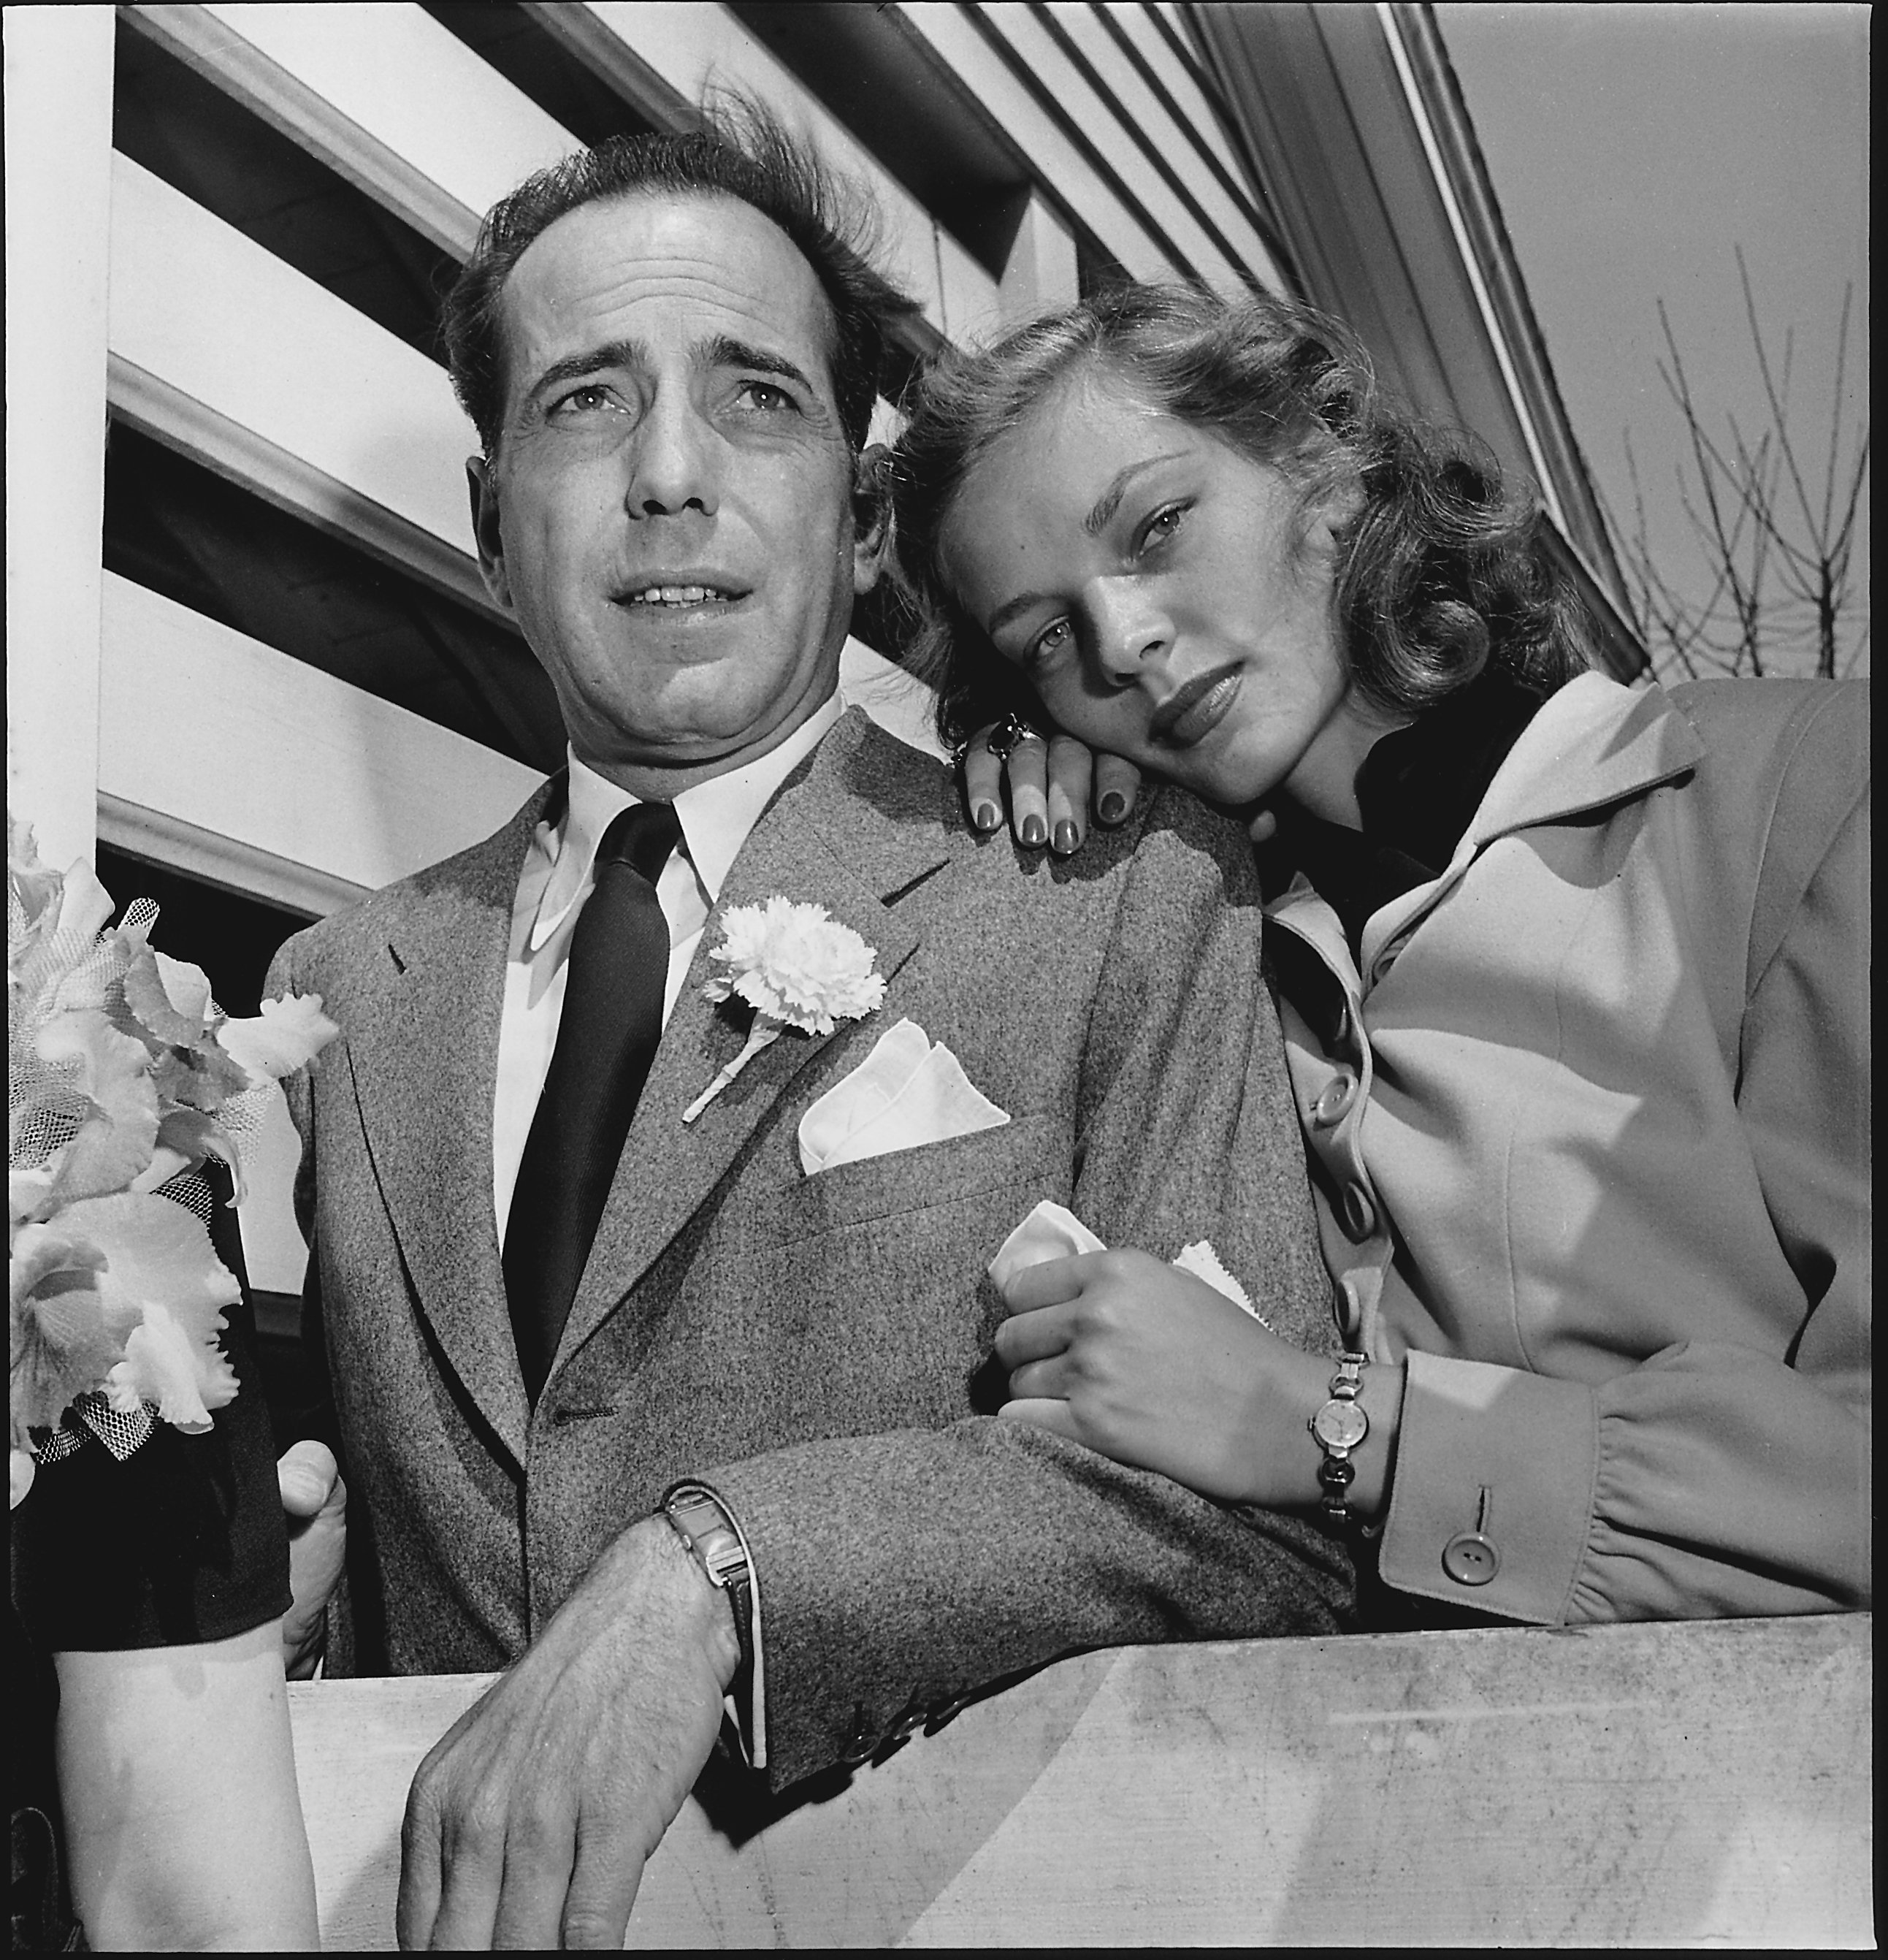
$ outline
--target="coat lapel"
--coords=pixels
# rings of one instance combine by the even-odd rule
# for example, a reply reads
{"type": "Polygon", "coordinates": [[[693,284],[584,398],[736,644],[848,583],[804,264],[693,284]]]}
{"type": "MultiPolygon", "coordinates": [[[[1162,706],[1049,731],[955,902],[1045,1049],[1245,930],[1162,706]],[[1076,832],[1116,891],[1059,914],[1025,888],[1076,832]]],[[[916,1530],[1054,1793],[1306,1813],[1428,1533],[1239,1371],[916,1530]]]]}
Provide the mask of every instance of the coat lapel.
{"type": "Polygon", "coordinates": [[[1372,918],[1363,936],[1362,966],[1368,975],[1385,947],[1412,932],[1459,883],[1475,858],[1492,842],[1523,829],[1559,822],[1642,794],[1695,767],[1705,750],[1691,724],[1661,689],[1630,690],[1598,673],[1588,673],[1566,682],[1538,711],[1505,759],[1441,876],[1394,899],[1372,918]]]}
{"type": "Polygon", "coordinates": [[[501,832],[475,849],[420,875],[386,934],[384,981],[348,1027],[349,1053],[375,1170],[421,1309],[455,1373],[492,1429],[522,1463],[529,1413],[509,1321],[493,1205],[492,1147],[497,1043],[512,908],[532,831],[561,782],[554,778],[501,832]]]}
{"type": "Polygon", "coordinates": [[[846,716],[764,813],[729,870],[650,1071],[555,1364],[561,1367],[614,1311],[722,1180],[761,1125],[813,1058],[850,1028],[879,1032],[896,1020],[892,999],[863,1023],[842,1023],[827,1037],[789,1030],[756,1057],[691,1126],[680,1115],[744,1044],[751,1017],[739,1002],[711,1006],[701,993],[726,911],[776,896],[821,905],[876,949],[875,969],[890,983],[920,945],[920,936],[894,902],[949,861],[952,850],[944,816],[950,784],[932,760],[894,740],[855,710],[846,716]]]}

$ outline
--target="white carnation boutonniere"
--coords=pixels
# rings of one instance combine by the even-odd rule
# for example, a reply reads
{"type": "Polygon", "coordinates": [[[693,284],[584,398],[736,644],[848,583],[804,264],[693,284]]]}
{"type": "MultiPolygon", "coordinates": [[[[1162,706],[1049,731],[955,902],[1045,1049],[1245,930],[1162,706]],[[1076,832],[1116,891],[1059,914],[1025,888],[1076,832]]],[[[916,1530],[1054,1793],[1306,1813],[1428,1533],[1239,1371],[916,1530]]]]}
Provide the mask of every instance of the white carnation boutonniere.
{"type": "Polygon", "coordinates": [[[807,1033],[830,1034],[840,1020],[863,1018],[883,1004],[887,983],[872,968],[876,950],[818,903],[793,902],[777,895],[761,903],[732,908],[723,916],[723,940],[710,956],[720,968],[703,987],[704,998],[717,1002],[738,996],[755,1009],[755,1021],[744,1048],[682,1114],[682,1122],[691,1124],[753,1058],[790,1026],[807,1033]]]}

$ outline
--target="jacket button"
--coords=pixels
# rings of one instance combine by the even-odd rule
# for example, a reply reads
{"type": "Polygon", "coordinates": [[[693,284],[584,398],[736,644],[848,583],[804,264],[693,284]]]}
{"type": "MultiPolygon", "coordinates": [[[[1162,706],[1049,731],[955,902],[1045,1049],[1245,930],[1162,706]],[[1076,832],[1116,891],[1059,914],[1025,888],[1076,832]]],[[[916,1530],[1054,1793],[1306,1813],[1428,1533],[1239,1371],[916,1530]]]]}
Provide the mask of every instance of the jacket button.
{"type": "Polygon", "coordinates": [[[877,1736],[863,1704],[856,1705],[855,1720],[851,1740],[841,1753],[840,1761],[850,1767],[856,1767],[868,1761],[877,1746],[877,1736]]]}
{"type": "Polygon", "coordinates": [[[1311,1113],[1313,1122],[1321,1128],[1334,1127],[1348,1114],[1356,1100],[1359,1086],[1358,1077],[1346,1070],[1335,1076],[1324,1085],[1312,1105],[1311,1113]]]}
{"type": "Polygon", "coordinates": [[[952,1721],[978,1697],[979,1691],[971,1688],[930,1710],[925,1723],[925,1733],[933,1736],[952,1721]]]}
{"type": "Polygon", "coordinates": [[[1352,1184],[1344,1186],[1340,1197],[1343,1220],[1347,1235],[1357,1242],[1370,1236],[1376,1229],[1378,1220],[1375,1208],[1361,1185],[1352,1184]]]}
{"type": "Polygon", "coordinates": [[[1478,1532],[1462,1532],[1450,1539],[1441,1555],[1444,1570],[1452,1580],[1467,1586],[1480,1586],[1490,1582],[1499,1570],[1500,1555],[1493,1542],[1478,1532]]]}

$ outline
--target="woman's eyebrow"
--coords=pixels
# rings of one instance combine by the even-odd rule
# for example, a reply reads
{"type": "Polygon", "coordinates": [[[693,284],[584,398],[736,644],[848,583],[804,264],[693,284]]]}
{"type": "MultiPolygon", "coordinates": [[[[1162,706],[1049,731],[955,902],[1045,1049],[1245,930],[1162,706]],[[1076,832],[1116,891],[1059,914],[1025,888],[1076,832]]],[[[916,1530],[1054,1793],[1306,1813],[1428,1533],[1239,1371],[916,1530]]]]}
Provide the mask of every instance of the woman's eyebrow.
{"type": "Polygon", "coordinates": [[[1035,606],[1050,603],[1047,594],[1027,593],[1012,598],[996,609],[985,628],[987,637],[992,638],[1012,619],[1035,606]]]}
{"type": "Polygon", "coordinates": [[[1127,487],[1137,474],[1161,463],[1175,459],[1184,452],[1166,452],[1128,464],[1118,472],[1083,520],[1083,529],[1089,536],[1098,536],[1115,515],[1127,487]]]}

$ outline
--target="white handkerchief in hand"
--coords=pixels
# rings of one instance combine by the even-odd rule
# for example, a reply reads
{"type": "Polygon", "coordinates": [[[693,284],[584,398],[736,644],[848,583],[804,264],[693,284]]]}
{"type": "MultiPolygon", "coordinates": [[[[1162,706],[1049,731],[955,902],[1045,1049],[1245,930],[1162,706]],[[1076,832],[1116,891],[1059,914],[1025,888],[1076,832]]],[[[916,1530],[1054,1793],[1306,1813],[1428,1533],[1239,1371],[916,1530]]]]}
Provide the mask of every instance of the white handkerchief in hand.
{"type": "MultiPolygon", "coordinates": [[[[1040,1201],[1003,1242],[987,1270],[1000,1292],[1017,1274],[1032,1265],[1050,1260],[1105,1250],[1104,1242],[1068,1208],[1047,1200],[1040,1201]]],[[[1178,1268],[1205,1281],[1257,1320],[1266,1325],[1238,1281],[1225,1268],[1209,1242],[1203,1239],[1186,1246],[1171,1263],[1178,1268]]]]}
{"type": "Polygon", "coordinates": [[[1005,1241],[988,1267],[989,1275],[1000,1291],[1006,1288],[1012,1278],[1028,1267],[1050,1260],[1105,1250],[1104,1242],[1071,1211],[1060,1204],[1044,1199],[1038,1203],[1005,1241]]]}
{"type": "Polygon", "coordinates": [[[955,1056],[942,1044],[933,1044],[921,1026],[906,1018],[882,1035],[864,1061],[812,1106],[803,1118],[797,1133],[803,1168],[809,1176],[825,1169],[1007,1125],[1011,1118],[971,1085],[955,1056]]]}

